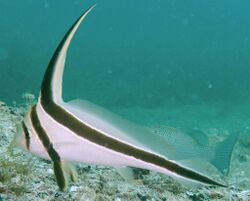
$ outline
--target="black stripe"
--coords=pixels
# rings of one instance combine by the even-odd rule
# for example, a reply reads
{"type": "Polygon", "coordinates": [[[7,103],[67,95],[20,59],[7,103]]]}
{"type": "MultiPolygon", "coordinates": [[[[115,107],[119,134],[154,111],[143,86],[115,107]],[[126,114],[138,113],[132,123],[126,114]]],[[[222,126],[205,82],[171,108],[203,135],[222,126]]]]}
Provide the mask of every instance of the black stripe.
{"type": "Polygon", "coordinates": [[[190,179],[213,185],[226,186],[219,183],[203,175],[183,167],[173,162],[159,156],[134,147],[107,136],[87,126],[81,122],[62,108],[54,103],[52,102],[43,102],[46,101],[42,99],[42,105],[47,105],[44,108],[48,114],[54,118],[57,122],[65,126],[78,135],[88,140],[104,147],[106,147],[114,151],[122,153],[136,158],[161,167],[166,169],[179,175],[190,179]],[[50,110],[46,110],[47,107],[50,110]]]}
{"type": "Polygon", "coordinates": [[[52,82],[53,74],[55,70],[55,65],[57,61],[59,55],[63,46],[64,46],[65,42],[76,25],[83,15],[85,15],[89,10],[93,8],[93,6],[92,6],[86,10],[76,21],[71,27],[65,35],[56,49],[52,57],[46,70],[45,75],[42,82],[41,91],[41,96],[46,97],[44,98],[50,99],[51,96],[52,98],[52,82]]]}
{"type": "Polygon", "coordinates": [[[49,138],[41,124],[36,111],[36,106],[33,106],[31,110],[31,121],[34,128],[38,136],[42,143],[48,154],[52,160],[54,164],[54,170],[56,177],[57,182],[60,189],[63,190],[65,189],[66,185],[66,181],[65,176],[63,172],[60,156],[59,155],[53,147],[53,144],[51,143],[49,138]]]}
{"type": "Polygon", "coordinates": [[[84,124],[65,110],[56,104],[53,100],[52,81],[55,65],[58,60],[58,56],[63,46],[69,35],[78,21],[81,19],[81,15],[74,24],[69,30],[64,37],[57,48],[47,68],[46,72],[44,76],[42,85],[41,90],[41,102],[42,106],[47,113],[59,123],[65,126],[78,135],[92,142],[115,151],[128,155],[149,163],[154,164],[161,167],[166,169],[179,175],[187,178],[209,184],[223,186],[225,186],[207,177],[193,171],[185,168],[177,164],[167,160],[155,154],[150,153],[121,142],[115,139],[108,137],[104,134],[100,133],[84,124]]]}
{"type": "Polygon", "coordinates": [[[23,120],[22,125],[22,126],[25,136],[26,147],[29,151],[30,147],[30,137],[29,132],[23,120]]]}

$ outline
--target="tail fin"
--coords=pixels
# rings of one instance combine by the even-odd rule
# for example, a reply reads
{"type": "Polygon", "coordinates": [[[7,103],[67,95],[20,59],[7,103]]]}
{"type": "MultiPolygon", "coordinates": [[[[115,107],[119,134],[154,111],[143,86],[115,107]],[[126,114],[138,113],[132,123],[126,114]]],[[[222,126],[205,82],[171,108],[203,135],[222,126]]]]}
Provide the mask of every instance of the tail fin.
{"type": "Polygon", "coordinates": [[[227,175],[229,172],[231,160],[232,153],[235,145],[241,132],[239,131],[235,131],[237,132],[233,132],[227,139],[222,142],[217,144],[214,155],[210,162],[222,173],[227,175]]]}

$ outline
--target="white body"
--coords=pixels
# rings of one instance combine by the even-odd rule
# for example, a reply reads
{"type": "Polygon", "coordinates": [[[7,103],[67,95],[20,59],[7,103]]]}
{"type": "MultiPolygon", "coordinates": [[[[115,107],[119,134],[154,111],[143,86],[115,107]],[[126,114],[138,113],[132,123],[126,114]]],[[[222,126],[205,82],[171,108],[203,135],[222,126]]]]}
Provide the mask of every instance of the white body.
{"type": "MultiPolygon", "coordinates": [[[[104,165],[116,167],[124,167],[128,166],[151,170],[174,176],[179,176],[165,169],[124,154],[120,153],[96,144],[82,138],[76,135],[75,133],[61,125],[57,124],[53,118],[49,117],[40,105],[39,103],[37,106],[37,112],[39,117],[45,124],[45,128],[50,137],[50,140],[55,143],[52,144],[60,156],[62,160],[76,162],[82,162],[88,164],[104,165]]],[[[88,113],[88,120],[93,119],[96,121],[100,121],[103,123],[101,125],[106,128],[112,128],[109,130],[123,132],[117,128],[113,125],[111,125],[104,120],[99,118],[94,114],[92,115],[88,113]]],[[[41,145],[42,150],[38,151],[37,154],[44,158],[49,159],[49,157],[47,153],[41,145]]],[[[137,147],[142,149],[144,147],[137,147]]],[[[65,103],[62,104],[65,106],[65,103]]]]}

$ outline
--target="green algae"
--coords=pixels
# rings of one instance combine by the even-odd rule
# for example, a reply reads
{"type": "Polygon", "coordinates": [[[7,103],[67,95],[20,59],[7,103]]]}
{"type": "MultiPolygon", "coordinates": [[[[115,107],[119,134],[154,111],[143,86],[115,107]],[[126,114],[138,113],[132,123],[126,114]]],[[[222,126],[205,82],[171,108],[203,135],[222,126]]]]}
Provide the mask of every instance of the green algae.
{"type": "MultiPolygon", "coordinates": [[[[9,192],[13,193],[18,196],[19,196],[25,193],[26,191],[25,185],[22,181],[24,177],[28,177],[30,173],[30,168],[28,167],[30,166],[25,163],[20,163],[20,161],[11,161],[11,160],[1,157],[0,160],[0,183],[4,184],[5,187],[3,188],[5,192],[9,192]],[[19,178],[15,180],[14,178],[19,178]]],[[[8,149],[7,150],[4,154],[6,156],[19,157],[23,154],[14,154],[12,150],[8,149]]]]}

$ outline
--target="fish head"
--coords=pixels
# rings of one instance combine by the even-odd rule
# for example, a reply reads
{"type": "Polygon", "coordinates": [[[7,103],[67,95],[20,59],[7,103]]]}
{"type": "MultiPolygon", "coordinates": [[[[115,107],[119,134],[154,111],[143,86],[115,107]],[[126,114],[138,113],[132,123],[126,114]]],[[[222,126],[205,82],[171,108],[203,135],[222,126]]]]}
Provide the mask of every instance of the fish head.
{"type": "MultiPolygon", "coordinates": [[[[24,120],[16,125],[16,132],[12,142],[12,147],[17,147],[22,149],[26,151],[29,151],[34,154],[43,158],[47,159],[49,158],[46,150],[40,141],[37,135],[34,130],[30,126],[28,121],[26,121],[27,119],[26,117],[24,120]]],[[[26,116],[27,116],[30,114],[28,113],[26,116]]]]}

